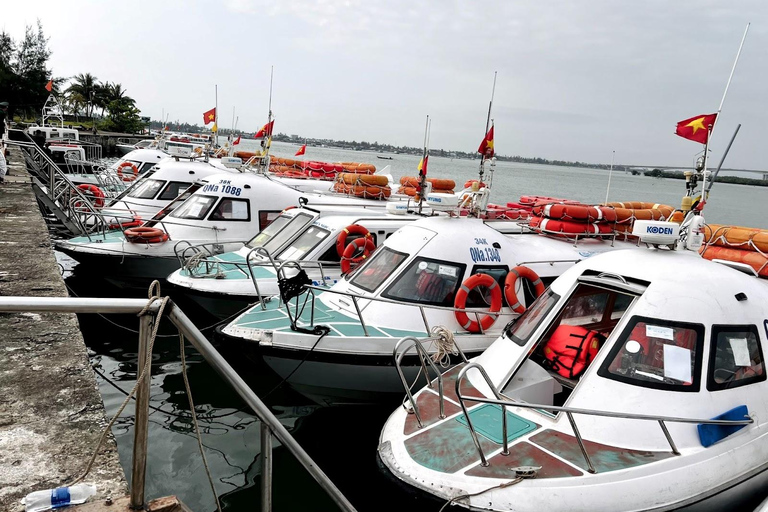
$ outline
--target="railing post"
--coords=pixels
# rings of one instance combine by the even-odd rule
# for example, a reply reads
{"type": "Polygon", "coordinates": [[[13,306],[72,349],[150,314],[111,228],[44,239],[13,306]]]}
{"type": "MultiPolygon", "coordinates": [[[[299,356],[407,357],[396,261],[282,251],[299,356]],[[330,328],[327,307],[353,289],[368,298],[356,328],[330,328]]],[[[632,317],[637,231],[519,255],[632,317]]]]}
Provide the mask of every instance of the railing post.
{"type": "MultiPolygon", "coordinates": [[[[144,509],[144,499],[147,453],[148,427],[148,410],[150,393],[151,373],[151,364],[146,367],[146,376],[137,389],[135,406],[134,444],[133,449],[130,505],[131,509],[144,509]]],[[[137,367],[137,379],[144,369],[148,351],[149,340],[152,330],[153,316],[148,313],[139,318],[139,345],[137,367]]]]}
{"type": "Polygon", "coordinates": [[[268,425],[264,422],[260,422],[260,444],[261,466],[261,512],[271,512],[272,508],[272,433],[268,425]]]}

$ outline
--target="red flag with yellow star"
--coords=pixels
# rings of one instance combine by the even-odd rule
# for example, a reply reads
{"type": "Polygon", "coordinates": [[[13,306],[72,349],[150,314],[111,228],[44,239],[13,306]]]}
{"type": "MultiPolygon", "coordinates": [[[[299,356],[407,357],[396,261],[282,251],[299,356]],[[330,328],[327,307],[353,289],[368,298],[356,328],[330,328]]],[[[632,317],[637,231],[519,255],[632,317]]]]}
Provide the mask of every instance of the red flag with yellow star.
{"type": "Polygon", "coordinates": [[[216,117],[216,108],[213,108],[203,114],[204,124],[207,125],[215,121],[216,117]]]}
{"type": "Polygon", "coordinates": [[[254,136],[254,138],[265,137],[270,137],[272,134],[273,129],[275,121],[273,120],[263,126],[254,136]]]}
{"type": "Polygon", "coordinates": [[[492,158],[494,155],[494,127],[492,124],[491,127],[487,133],[485,137],[478,148],[478,152],[485,158],[492,158]]]}
{"type": "Polygon", "coordinates": [[[708,140],[708,135],[716,120],[717,113],[712,114],[696,116],[677,123],[676,134],[686,139],[698,142],[702,144],[706,144],[708,140]]]}

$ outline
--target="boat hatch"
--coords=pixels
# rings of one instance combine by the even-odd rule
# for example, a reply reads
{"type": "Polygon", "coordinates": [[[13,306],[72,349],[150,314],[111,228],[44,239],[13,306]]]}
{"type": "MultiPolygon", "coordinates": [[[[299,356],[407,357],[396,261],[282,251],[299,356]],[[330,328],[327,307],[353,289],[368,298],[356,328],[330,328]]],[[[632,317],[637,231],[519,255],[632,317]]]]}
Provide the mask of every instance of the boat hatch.
{"type": "Polygon", "coordinates": [[[642,295],[645,291],[649,283],[647,282],[622,276],[617,274],[598,272],[587,270],[578,279],[579,282],[591,284],[595,286],[622,291],[637,295],[642,295]]]}
{"type": "MultiPolygon", "coordinates": [[[[529,360],[547,371],[551,378],[560,386],[552,386],[553,392],[552,400],[544,402],[563,406],[605,344],[607,340],[637,298],[637,285],[611,275],[601,274],[584,277],[587,282],[578,282],[564,302],[550,290],[537,299],[525,314],[507,330],[506,336],[520,346],[531,345],[523,352],[530,355],[529,360]],[[558,307],[554,316],[548,314],[557,303],[558,307]],[[633,292],[624,291],[629,286],[633,292]],[[542,333],[537,338],[534,333],[542,333]]],[[[525,363],[524,359],[505,384],[502,393],[511,398],[520,398],[516,384],[520,379],[515,378],[525,363]]]]}

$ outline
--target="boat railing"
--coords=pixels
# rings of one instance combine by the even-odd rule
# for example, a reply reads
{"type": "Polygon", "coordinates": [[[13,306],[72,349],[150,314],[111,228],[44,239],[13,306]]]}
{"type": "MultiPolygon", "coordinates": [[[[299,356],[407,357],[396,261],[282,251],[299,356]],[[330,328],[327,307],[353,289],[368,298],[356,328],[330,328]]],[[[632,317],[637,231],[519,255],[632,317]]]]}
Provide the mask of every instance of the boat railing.
{"type": "Polygon", "coordinates": [[[502,311],[495,312],[483,310],[431,305],[417,304],[374,296],[366,296],[336,289],[311,285],[306,285],[305,288],[309,291],[323,292],[347,297],[351,299],[359,321],[366,337],[370,335],[362,314],[358,301],[361,300],[384,303],[408,307],[415,307],[419,310],[425,329],[425,335],[430,336],[432,330],[426,315],[426,310],[445,311],[455,313],[460,312],[474,316],[480,330],[480,334],[485,334],[485,330],[482,325],[481,316],[490,316],[496,319],[511,313],[502,311]]]}
{"type": "MultiPolygon", "coordinates": [[[[428,352],[424,346],[422,340],[412,336],[407,336],[398,341],[393,350],[393,356],[396,369],[420,428],[423,427],[423,423],[419,407],[413,396],[412,389],[418,379],[409,384],[402,369],[402,361],[408,351],[415,348],[420,361],[421,369],[427,382],[427,386],[433,389],[433,381],[430,379],[427,367],[427,363],[435,373],[438,387],[439,403],[439,415],[440,419],[445,419],[444,407],[443,376],[437,367],[433,358],[428,352]],[[407,347],[403,348],[406,343],[411,343],[407,347]]],[[[453,346],[465,363],[469,362],[457,342],[453,338],[451,341],[453,346]]],[[[433,337],[426,340],[434,342],[437,339],[433,337]]]]}
{"type": "Polygon", "coordinates": [[[202,271],[213,277],[223,275],[220,270],[218,263],[229,263],[211,259],[211,257],[227,252],[224,245],[233,244],[242,246],[247,242],[243,241],[211,242],[207,242],[199,244],[193,244],[186,240],[181,240],[174,245],[174,253],[179,262],[181,268],[191,273],[197,271],[202,265],[202,271]]]}
{"type": "Polygon", "coordinates": [[[134,439],[130,486],[130,509],[135,510],[145,510],[145,493],[151,377],[151,364],[146,368],[151,338],[163,301],[167,300],[164,310],[181,335],[193,345],[203,358],[244,401],[251,409],[260,422],[261,436],[261,512],[272,511],[272,437],[276,438],[292,454],[342,511],[355,512],[354,507],[265,404],[207,339],[179,307],[167,298],[139,299],[106,298],[38,297],[4,296],[0,298],[0,313],[25,312],[43,312],[139,315],[137,371],[136,375],[147,374],[137,385],[134,430],[134,439]]]}
{"type": "Polygon", "coordinates": [[[531,403],[516,401],[499,392],[493,384],[482,366],[475,361],[464,366],[459,373],[455,383],[455,391],[472,436],[473,442],[480,458],[482,467],[489,465],[474,428],[466,406],[465,401],[496,405],[501,406],[502,422],[503,454],[508,455],[508,445],[506,421],[506,407],[514,407],[544,411],[559,412],[565,413],[567,417],[588,469],[588,473],[597,473],[576,423],[574,415],[578,414],[590,416],[605,417],[632,420],[653,421],[657,422],[668,443],[673,454],[681,455],[667,427],[666,422],[729,426],[750,425],[755,421],[749,416],[742,420],[729,420],[702,418],[690,418],[656,415],[649,415],[578,408],[531,403]],[[486,397],[466,396],[462,395],[460,387],[470,369],[477,369],[494,394],[495,400],[486,397]]]}

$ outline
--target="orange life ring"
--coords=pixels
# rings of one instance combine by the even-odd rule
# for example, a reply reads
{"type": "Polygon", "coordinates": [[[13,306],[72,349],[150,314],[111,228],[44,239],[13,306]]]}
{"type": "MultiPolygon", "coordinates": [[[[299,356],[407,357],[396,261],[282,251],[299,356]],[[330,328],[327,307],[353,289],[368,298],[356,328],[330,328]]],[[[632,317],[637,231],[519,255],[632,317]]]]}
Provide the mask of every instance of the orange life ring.
{"type": "Polygon", "coordinates": [[[365,237],[355,239],[348,245],[346,247],[342,255],[340,263],[342,274],[347,274],[351,269],[351,265],[353,264],[357,265],[366,259],[376,247],[369,233],[365,237]],[[352,257],[359,249],[363,249],[363,254],[357,257],[352,257]]]}
{"type": "MultiPolygon", "coordinates": [[[[479,273],[471,276],[464,281],[456,294],[454,302],[454,307],[461,310],[465,309],[467,298],[470,291],[479,286],[483,286],[487,287],[491,293],[491,304],[489,312],[493,313],[500,312],[502,305],[502,292],[495,279],[490,275],[479,273]]],[[[463,329],[471,333],[480,332],[480,326],[484,330],[488,329],[496,321],[496,317],[492,315],[482,315],[479,323],[475,320],[470,320],[466,311],[454,311],[455,318],[463,329]]]]}
{"type": "Polygon", "coordinates": [[[596,206],[581,204],[554,203],[536,205],[533,209],[533,214],[553,219],[558,219],[597,222],[615,222],[617,218],[615,209],[610,207],[596,206]]]}
{"type": "MultiPolygon", "coordinates": [[[[105,203],[105,195],[103,191],[97,186],[93,184],[81,184],[76,187],[83,192],[83,194],[90,198],[93,202],[93,206],[96,208],[102,208],[105,203]]],[[[83,205],[79,205],[77,201],[75,204],[75,208],[82,207],[83,205]]]]}
{"type": "Polygon", "coordinates": [[[134,243],[158,243],[167,241],[169,238],[166,232],[160,229],[151,227],[135,227],[125,230],[124,235],[127,241],[134,243]]]}
{"type": "Polygon", "coordinates": [[[336,245],[337,254],[342,258],[347,247],[347,238],[349,234],[358,235],[364,238],[372,239],[370,232],[365,227],[358,224],[352,224],[343,229],[339,234],[337,238],[336,245]]]}
{"type": "Polygon", "coordinates": [[[526,307],[520,301],[515,291],[518,278],[524,278],[529,280],[534,287],[535,297],[539,297],[545,290],[545,286],[539,276],[531,268],[524,266],[517,266],[510,270],[505,279],[504,288],[504,295],[508,305],[513,311],[519,314],[525,313],[526,307]]]}
{"type": "Polygon", "coordinates": [[[118,166],[117,170],[117,174],[120,179],[124,182],[131,182],[135,180],[138,176],[139,171],[137,166],[131,162],[126,161],[118,166]]]}
{"type": "Polygon", "coordinates": [[[132,228],[141,226],[143,222],[142,218],[138,216],[134,216],[131,221],[110,223],[107,227],[108,230],[121,229],[132,228]]]}

